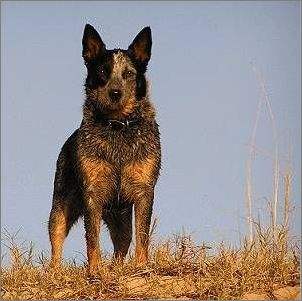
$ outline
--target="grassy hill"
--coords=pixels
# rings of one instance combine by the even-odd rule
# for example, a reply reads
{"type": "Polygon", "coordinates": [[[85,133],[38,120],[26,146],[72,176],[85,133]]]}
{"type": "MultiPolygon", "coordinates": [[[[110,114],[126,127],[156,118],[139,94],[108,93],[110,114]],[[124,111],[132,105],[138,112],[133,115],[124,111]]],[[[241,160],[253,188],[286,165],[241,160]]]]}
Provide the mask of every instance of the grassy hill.
{"type": "Polygon", "coordinates": [[[32,247],[25,251],[14,245],[10,246],[11,258],[11,265],[1,268],[1,299],[8,299],[143,299],[263,299],[299,299],[300,281],[300,251],[298,242],[288,241],[285,229],[279,229],[277,236],[273,237],[271,229],[264,230],[259,227],[253,243],[243,241],[241,247],[234,248],[221,243],[215,250],[203,245],[199,246],[194,243],[189,235],[175,235],[161,243],[153,243],[150,249],[150,257],[149,264],[144,267],[136,266],[131,254],[125,264],[113,264],[110,258],[104,257],[97,282],[87,279],[85,266],[76,266],[74,262],[64,263],[61,269],[53,270],[48,267],[48,259],[43,256],[35,256],[32,247]]]}

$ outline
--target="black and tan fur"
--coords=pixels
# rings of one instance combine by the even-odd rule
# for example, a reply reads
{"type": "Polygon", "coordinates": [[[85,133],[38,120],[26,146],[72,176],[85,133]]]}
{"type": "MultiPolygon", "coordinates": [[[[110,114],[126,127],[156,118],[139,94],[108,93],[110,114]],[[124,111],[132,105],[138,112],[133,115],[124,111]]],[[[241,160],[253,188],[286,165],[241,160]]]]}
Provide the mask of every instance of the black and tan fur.
{"type": "Polygon", "coordinates": [[[138,263],[146,263],[148,256],[149,231],[151,218],[155,185],[159,174],[161,157],[159,132],[155,117],[155,111],[149,99],[145,74],[151,54],[151,31],[149,27],[144,28],[137,36],[126,51],[120,49],[108,50],[97,32],[89,23],[85,28],[82,42],[83,46],[83,56],[87,71],[85,86],[86,98],[83,107],[83,117],[80,127],[67,139],[58,157],[54,185],[53,202],[49,220],[49,232],[52,249],[51,263],[55,267],[60,264],[64,240],[73,224],[83,215],[86,234],[88,269],[90,275],[96,274],[100,263],[100,253],[99,238],[101,219],[108,226],[114,247],[114,258],[123,259],[127,254],[132,237],[132,216],[134,207],[136,245],[135,253],[138,263]]]}

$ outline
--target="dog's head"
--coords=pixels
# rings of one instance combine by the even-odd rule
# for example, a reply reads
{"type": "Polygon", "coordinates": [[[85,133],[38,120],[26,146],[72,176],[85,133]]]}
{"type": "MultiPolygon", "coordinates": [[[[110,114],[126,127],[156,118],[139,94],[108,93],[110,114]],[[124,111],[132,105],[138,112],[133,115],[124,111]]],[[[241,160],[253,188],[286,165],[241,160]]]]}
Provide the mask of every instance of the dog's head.
{"type": "Polygon", "coordinates": [[[145,74],[151,54],[151,47],[152,43],[151,34],[151,30],[148,26],[141,30],[130,45],[127,50],[117,49],[107,51],[106,47],[97,31],[88,23],[85,27],[82,41],[83,49],[82,53],[87,70],[87,76],[85,86],[87,100],[104,113],[117,118],[123,118],[132,113],[146,95],[147,89],[145,74]]]}

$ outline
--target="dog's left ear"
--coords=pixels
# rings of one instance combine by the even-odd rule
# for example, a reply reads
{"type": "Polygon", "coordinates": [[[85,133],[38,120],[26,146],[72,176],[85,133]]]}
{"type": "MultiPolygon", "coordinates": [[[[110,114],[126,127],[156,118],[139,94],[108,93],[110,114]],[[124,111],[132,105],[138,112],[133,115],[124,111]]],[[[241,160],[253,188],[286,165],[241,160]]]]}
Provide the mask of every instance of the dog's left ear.
{"type": "Polygon", "coordinates": [[[138,34],[130,45],[128,49],[128,50],[132,56],[133,55],[136,60],[146,66],[147,66],[151,56],[151,50],[152,42],[151,31],[150,27],[144,27],[138,34]]]}
{"type": "Polygon", "coordinates": [[[95,29],[94,27],[89,24],[86,24],[83,35],[82,42],[83,49],[82,51],[82,55],[86,64],[93,60],[98,56],[99,56],[106,51],[106,47],[101,38],[99,34],[95,29]]]}

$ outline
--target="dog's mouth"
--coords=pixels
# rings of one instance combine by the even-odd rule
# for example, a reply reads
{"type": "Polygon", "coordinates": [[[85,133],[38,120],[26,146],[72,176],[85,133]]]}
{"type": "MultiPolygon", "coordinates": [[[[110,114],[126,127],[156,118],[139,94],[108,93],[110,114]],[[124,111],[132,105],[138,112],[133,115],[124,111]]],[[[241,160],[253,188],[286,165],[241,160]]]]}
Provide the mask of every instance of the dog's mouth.
{"type": "Polygon", "coordinates": [[[136,107],[136,103],[134,100],[130,99],[125,99],[120,102],[116,104],[115,104],[109,108],[108,112],[110,116],[111,117],[115,119],[122,120],[127,118],[134,112],[136,107]]]}
{"type": "Polygon", "coordinates": [[[123,99],[119,102],[115,103],[110,102],[110,100],[98,99],[99,100],[93,102],[96,109],[103,115],[110,119],[110,118],[119,120],[123,120],[128,118],[129,116],[133,114],[137,106],[135,100],[130,98],[131,99],[123,99]]]}

